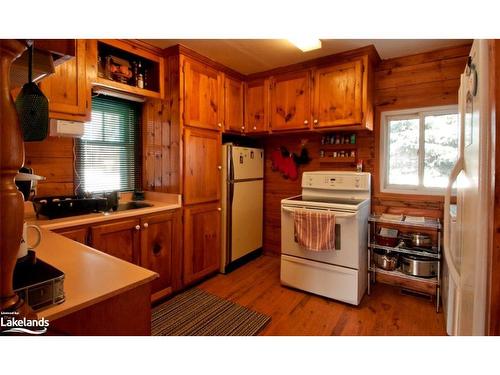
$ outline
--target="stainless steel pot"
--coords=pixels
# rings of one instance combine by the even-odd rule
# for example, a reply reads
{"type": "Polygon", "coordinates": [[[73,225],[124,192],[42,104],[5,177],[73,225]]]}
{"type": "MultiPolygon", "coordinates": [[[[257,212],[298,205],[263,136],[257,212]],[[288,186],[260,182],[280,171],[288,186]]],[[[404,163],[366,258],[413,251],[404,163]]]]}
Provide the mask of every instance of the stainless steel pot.
{"type": "Polygon", "coordinates": [[[385,270],[392,271],[397,268],[398,258],[399,258],[397,253],[391,253],[384,250],[376,249],[373,253],[374,261],[375,265],[380,268],[385,270]]]}
{"type": "Polygon", "coordinates": [[[412,247],[431,248],[432,246],[432,239],[429,235],[425,234],[417,233],[412,233],[414,234],[409,234],[402,236],[403,239],[407,245],[412,247]]]}
{"type": "Polygon", "coordinates": [[[433,277],[437,275],[438,269],[438,260],[430,258],[412,255],[405,255],[407,254],[401,256],[400,267],[401,272],[409,275],[421,277],[433,277]]]}

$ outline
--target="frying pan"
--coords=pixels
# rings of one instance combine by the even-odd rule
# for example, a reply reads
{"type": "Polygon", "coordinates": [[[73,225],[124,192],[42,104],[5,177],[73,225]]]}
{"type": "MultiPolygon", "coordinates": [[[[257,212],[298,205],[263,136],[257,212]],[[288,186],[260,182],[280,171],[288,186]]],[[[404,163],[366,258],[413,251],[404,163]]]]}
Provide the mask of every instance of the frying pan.
{"type": "Polygon", "coordinates": [[[48,101],[36,83],[32,82],[33,64],[33,42],[28,42],[28,55],[29,59],[28,70],[28,82],[23,87],[15,102],[24,141],[42,141],[47,137],[49,122],[49,114],[48,101]]]}

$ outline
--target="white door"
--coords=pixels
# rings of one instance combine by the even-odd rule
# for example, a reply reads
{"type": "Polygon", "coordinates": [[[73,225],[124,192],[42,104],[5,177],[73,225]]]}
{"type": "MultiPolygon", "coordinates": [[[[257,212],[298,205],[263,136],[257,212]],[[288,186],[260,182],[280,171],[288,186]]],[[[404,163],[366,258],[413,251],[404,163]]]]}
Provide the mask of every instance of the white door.
{"type": "Polygon", "coordinates": [[[232,178],[235,180],[250,179],[263,178],[264,152],[262,149],[234,146],[231,148],[232,152],[232,162],[233,174],[232,178]]]}
{"type": "Polygon", "coordinates": [[[230,262],[234,261],[251,252],[262,247],[263,219],[263,180],[256,180],[252,181],[237,182],[233,184],[233,195],[231,209],[231,249],[230,262]]]}
{"type": "Polygon", "coordinates": [[[489,180],[488,141],[490,136],[488,102],[488,51],[487,40],[475,40],[471,50],[472,64],[465,74],[465,105],[460,107],[464,109],[463,144],[463,168],[457,179],[457,247],[453,255],[459,257],[456,263],[460,276],[458,283],[457,309],[458,321],[457,334],[462,335],[483,335],[485,331],[486,307],[486,277],[487,273],[486,264],[489,214],[490,210],[488,206],[489,180]]]}

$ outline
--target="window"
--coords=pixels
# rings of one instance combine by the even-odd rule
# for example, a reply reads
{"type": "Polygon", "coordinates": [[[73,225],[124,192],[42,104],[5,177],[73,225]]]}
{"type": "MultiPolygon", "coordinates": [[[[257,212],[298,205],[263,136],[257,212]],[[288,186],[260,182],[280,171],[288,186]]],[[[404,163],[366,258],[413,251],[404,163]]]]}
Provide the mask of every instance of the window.
{"type": "Polygon", "coordinates": [[[442,194],[448,183],[448,177],[457,159],[458,153],[459,120],[457,106],[449,106],[445,107],[435,107],[401,111],[383,112],[381,120],[381,180],[381,191],[386,192],[425,194],[442,194]]]}
{"type": "Polygon", "coordinates": [[[76,149],[77,191],[92,192],[98,192],[115,190],[126,191],[134,190],[139,180],[140,174],[139,156],[138,149],[140,106],[136,103],[109,97],[98,96],[92,99],[92,106],[91,121],[84,124],[84,136],[76,141],[76,149]]]}

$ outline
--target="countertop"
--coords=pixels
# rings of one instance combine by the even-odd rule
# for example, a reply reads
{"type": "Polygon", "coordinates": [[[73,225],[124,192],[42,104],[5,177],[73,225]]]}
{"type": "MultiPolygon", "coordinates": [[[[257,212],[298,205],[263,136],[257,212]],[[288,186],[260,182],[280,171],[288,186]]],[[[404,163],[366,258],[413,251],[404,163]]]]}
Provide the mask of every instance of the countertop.
{"type": "Polygon", "coordinates": [[[46,229],[42,229],[42,241],[35,251],[38,258],[57,268],[65,273],[64,285],[65,299],[63,303],[46,308],[37,312],[38,316],[51,320],[56,319],[132,289],[140,285],[150,282],[158,277],[157,273],[119,259],[69,239],[46,229]]]}
{"type": "MultiPolygon", "coordinates": [[[[76,226],[97,223],[124,218],[138,216],[160,212],[181,207],[181,196],[176,194],[151,193],[147,192],[145,200],[140,202],[152,204],[152,207],[133,209],[124,211],[100,213],[95,213],[56,219],[49,219],[41,217],[37,219],[33,210],[32,202],[27,202],[25,208],[25,219],[31,224],[35,224],[44,229],[55,230],[76,226]]],[[[124,194],[119,203],[127,202],[131,200],[129,194],[124,194]]]]}
{"type": "MultiPolygon", "coordinates": [[[[41,226],[42,240],[35,250],[37,257],[64,272],[65,276],[64,283],[65,299],[63,303],[37,311],[38,316],[53,320],[90,306],[149,282],[157,278],[158,274],[154,272],[114,257],[53,232],[51,230],[155,213],[167,210],[181,208],[181,196],[176,194],[151,193],[147,192],[144,202],[153,204],[152,207],[109,213],[110,214],[96,213],[51,220],[42,218],[36,219],[31,202],[26,202],[25,209],[25,221],[41,226]]],[[[126,202],[131,200],[131,194],[124,193],[119,202],[126,202]]]]}

